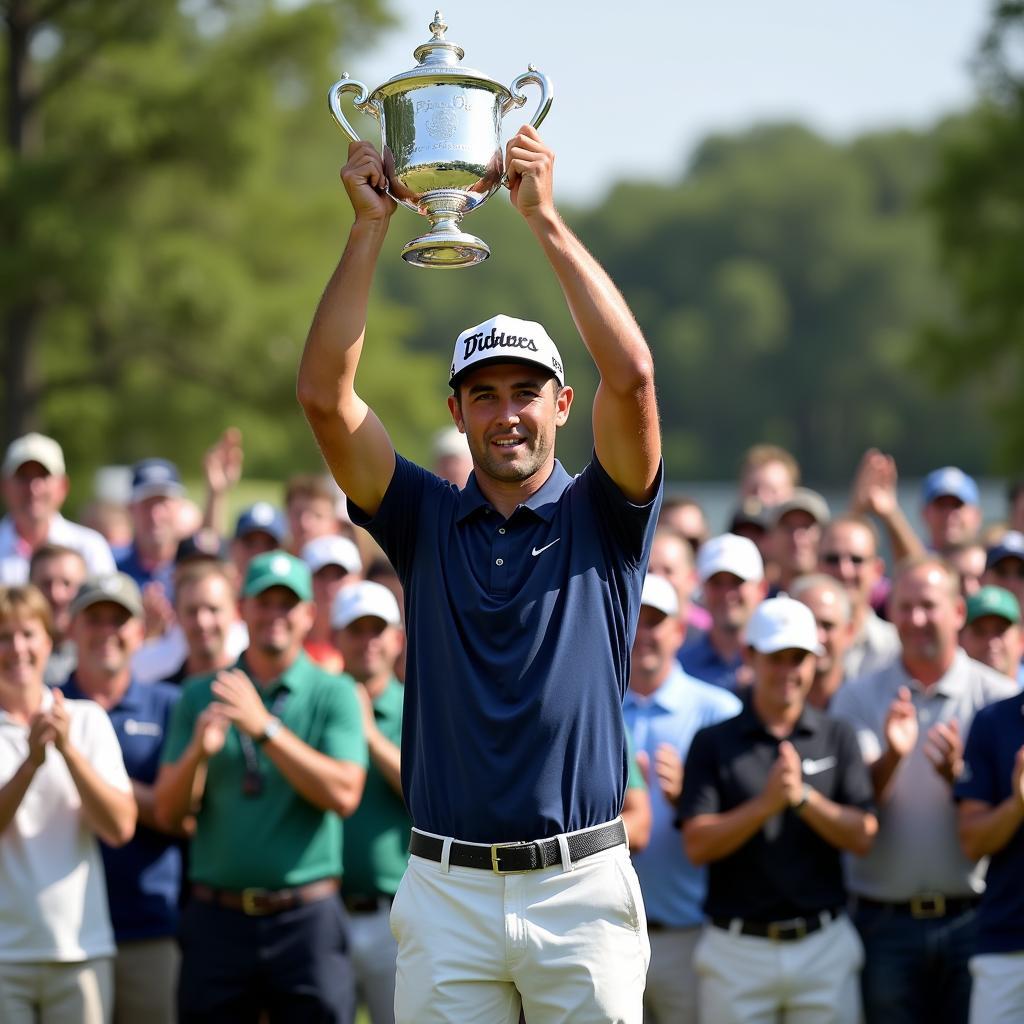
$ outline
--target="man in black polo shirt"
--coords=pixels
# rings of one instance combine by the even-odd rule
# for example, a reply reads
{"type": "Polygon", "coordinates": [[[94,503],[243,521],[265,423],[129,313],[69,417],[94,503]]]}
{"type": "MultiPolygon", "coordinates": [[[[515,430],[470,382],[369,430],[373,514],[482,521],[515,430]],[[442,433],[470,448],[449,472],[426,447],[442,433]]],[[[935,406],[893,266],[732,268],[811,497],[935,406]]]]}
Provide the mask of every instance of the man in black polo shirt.
{"type": "Polygon", "coordinates": [[[696,733],[687,759],[679,813],[686,852],[693,863],[710,865],[705,911],[711,921],[695,952],[701,1019],[716,1024],[772,1019],[856,1024],[860,1017],[858,974],[863,955],[860,939],[842,911],[846,898],[842,877],[841,852],[866,853],[877,829],[870,782],[852,729],[805,704],[820,649],[814,616],[806,606],[785,596],[764,601],[748,622],[746,659],[754,674],[752,692],[739,716],[696,733]]]}

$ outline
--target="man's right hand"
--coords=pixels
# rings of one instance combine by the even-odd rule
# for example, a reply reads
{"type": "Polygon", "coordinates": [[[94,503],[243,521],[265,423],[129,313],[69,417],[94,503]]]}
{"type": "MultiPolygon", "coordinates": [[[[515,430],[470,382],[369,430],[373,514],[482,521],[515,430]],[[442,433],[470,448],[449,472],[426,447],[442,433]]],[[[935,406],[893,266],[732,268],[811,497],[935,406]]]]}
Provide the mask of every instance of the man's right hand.
{"type": "Polygon", "coordinates": [[[909,688],[901,686],[896,698],[889,707],[884,727],[884,734],[889,750],[902,759],[912,752],[917,742],[919,730],[916,711],[909,688]]]}
{"type": "Polygon", "coordinates": [[[396,203],[385,191],[388,182],[382,158],[370,142],[363,141],[350,143],[348,161],[341,171],[341,178],[353,207],[357,221],[378,222],[386,226],[396,207],[396,203]]]}

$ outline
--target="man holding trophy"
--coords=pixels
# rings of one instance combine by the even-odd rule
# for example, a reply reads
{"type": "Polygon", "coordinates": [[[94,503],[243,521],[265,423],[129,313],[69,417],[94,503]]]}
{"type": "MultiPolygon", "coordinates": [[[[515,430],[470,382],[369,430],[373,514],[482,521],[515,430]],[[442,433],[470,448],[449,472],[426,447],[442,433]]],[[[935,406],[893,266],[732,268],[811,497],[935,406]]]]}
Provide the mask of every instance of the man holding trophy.
{"type": "Polygon", "coordinates": [[[403,790],[413,821],[410,865],[395,898],[391,921],[398,943],[397,1021],[517,1021],[521,1006],[529,1021],[640,1021],[649,950],[643,905],[619,816],[628,777],[622,707],[642,587],[662,489],[661,451],[651,353],[620,292],[559,216],[552,196],[553,155],[532,126],[525,126],[508,142],[504,155],[509,193],[560,283],[578,331],[601,376],[593,407],[594,457],[575,479],[554,458],[555,429],[566,422],[573,399],[556,346],[540,324],[499,315],[459,335],[450,370],[452,418],[469,442],[475,470],[462,491],[396,454],[384,426],[354,390],[372,279],[394,207],[382,156],[367,142],[353,142],[341,176],[356,215],[346,248],[315,313],[298,375],[298,396],[328,464],[348,498],[353,521],[368,528],[393,561],[407,593],[408,660],[402,754],[403,790]]]}

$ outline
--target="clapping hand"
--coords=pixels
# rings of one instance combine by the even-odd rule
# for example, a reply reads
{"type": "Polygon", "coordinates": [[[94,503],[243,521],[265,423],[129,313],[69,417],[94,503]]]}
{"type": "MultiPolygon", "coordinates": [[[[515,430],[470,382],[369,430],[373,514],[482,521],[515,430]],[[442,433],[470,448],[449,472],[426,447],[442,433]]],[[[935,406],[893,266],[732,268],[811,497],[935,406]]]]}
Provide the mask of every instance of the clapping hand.
{"type": "Polygon", "coordinates": [[[889,707],[884,726],[884,736],[890,750],[901,759],[911,753],[917,742],[919,730],[916,711],[909,688],[902,686],[899,690],[896,698],[889,707]]]}
{"type": "Polygon", "coordinates": [[[242,732],[252,737],[260,736],[271,717],[254,685],[247,675],[239,669],[227,669],[218,673],[212,685],[211,689],[218,702],[215,706],[219,708],[222,714],[242,732]]]}
{"type": "Polygon", "coordinates": [[[937,772],[952,786],[963,770],[963,746],[958,723],[954,718],[949,721],[936,723],[927,733],[923,750],[937,772]]]}

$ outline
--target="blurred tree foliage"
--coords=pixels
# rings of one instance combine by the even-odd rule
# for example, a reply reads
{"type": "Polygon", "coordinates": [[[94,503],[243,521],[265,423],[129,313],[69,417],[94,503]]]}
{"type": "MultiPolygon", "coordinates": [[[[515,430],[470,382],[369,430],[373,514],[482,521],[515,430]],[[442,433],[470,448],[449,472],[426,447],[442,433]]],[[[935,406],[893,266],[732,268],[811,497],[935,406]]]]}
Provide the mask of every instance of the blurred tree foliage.
{"type": "MultiPolygon", "coordinates": [[[[302,4],[249,0],[0,0],[5,16],[5,101],[10,129],[0,156],[0,286],[5,434],[39,426],[63,442],[77,477],[102,463],[161,453],[194,473],[204,447],[230,422],[244,429],[248,474],[276,477],[318,464],[318,455],[294,398],[294,372],[312,310],[343,244],[350,214],[336,174],[348,146],[325,110],[324,90],[386,24],[385,0],[330,0],[302,4]]],[[[708,138],[675,181],[618,183],[597,207],[562,211],[623,288],[655,350],[670,479],[731,477],[747,444],[766,439],[792,447],[815,483],[845,481],[864,447],[874,443],[894,452],[908,474],[951,461],[984,472],[995,432],[979,408],[980,385],[937,398],[930,389],[930,354],[913,347],[923,316],[948,326],[955,308],[936,268],[935,243],[920,196],[935,172],[939,151],[990,115],[986,112],[924,132],[887,132],[837,144],[791,124],[708,138]]],[[[378,276],[359,387],[387,424],[398,447],[415,459],[429,458],[430,435],[445,421],[445,371],[457,331],[498,311],[544,321],[559,342],[578,401],[559,446],[564,463],[578,469],[589,453],[594,373],[556,285],[524,223],[501,192],[465,223],[492,246],[492,258],[476,269],[446,273],[412,270],[397,257],[402,243],[427,228],[424,219],[397,210],[378,276]]]]}
{"type": "Polygon", "coordinates": [[[1024,457],[1024,417],[1019,409],[1024,388],[1024,1],[996,2],[991,27],[978,52],[977,71],[984,99],[975,116],[963,122],[943,147],[941,171],[929,195],[929,204],[937,218],[941,260],[954,285],[959,304],[956,319],[930,323],[922,333],[920,351],[929,353],[934,379],[946,390],[959,387],[965,379],[983,381],[989,406],[1000,425],[999,442],[1000,465],[1018,470],[1024,457]]]}

